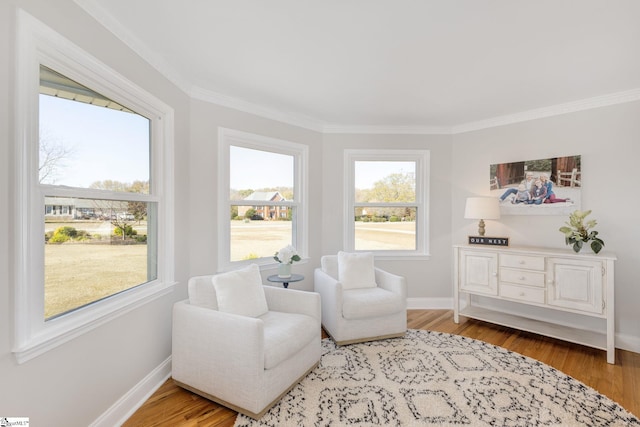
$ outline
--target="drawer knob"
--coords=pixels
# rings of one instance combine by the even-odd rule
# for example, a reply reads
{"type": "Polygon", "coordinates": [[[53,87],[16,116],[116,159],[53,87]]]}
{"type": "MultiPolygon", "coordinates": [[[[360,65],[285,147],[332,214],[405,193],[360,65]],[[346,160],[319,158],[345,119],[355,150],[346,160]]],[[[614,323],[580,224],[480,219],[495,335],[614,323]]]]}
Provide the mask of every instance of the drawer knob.
{"type": "Polygon", "coordinates": [[[526,278],[524,276],[520,276],[519,279],[519,280],[524,281],[526,278]]]}
{"type": "Polygon", "coordinates": [[[520,296],[524,297],[525,295],[525,293],[524,292],[520,292],[519,296],[520,296]]]}
{"type": "Polygon", "coordinates": [[[520,259],[519,264],[523,265],[527,263],[523,260],[521,260],[520,259]]]}

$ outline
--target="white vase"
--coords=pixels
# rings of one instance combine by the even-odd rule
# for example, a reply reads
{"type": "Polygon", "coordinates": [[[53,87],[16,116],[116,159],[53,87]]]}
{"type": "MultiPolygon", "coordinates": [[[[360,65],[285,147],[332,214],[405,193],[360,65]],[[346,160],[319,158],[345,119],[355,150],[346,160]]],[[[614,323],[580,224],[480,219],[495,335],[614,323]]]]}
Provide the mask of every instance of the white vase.
{"type": "Polygon", "coordinates": [[[286,263],[280,263],[278,266],[278,277],[283,278],[290,278],[291,276],[291,264],[286,263]]]}

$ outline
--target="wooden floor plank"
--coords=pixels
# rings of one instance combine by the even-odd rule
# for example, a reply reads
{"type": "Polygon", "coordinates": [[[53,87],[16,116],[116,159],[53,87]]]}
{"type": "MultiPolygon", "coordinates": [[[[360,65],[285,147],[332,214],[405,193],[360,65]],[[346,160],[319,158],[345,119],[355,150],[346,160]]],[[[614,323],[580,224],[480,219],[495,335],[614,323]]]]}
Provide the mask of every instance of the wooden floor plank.
{"type": "MultiPolygon", "coordinates": [[[[592,387],[620,404],[630,412],[640,417],[640,354],[621,350],[616,351],[616,365],[611,365],[606,362],[606,352],[587,347],[462,317],[459,324],[453,323],[453,312],[449,310],[408,310],[407,315],[409,329],[422,329],[455,334],[485,341],[490,343],[541,361],[592,387]]],[[[237,413],[176,386],[170,378],[127,420],[123,427],[233,427],[237,413]]]]}

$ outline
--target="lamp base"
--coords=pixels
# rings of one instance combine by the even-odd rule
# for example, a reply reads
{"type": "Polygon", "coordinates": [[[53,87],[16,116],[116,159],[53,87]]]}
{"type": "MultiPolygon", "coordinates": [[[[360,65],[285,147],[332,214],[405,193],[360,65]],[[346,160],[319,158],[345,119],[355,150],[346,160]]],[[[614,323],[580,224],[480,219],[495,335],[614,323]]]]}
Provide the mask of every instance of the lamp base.
{"type": "Polygon", "coordinates": [[[478,226],[478,232],[479,236],[485,236],[485,224],[483,219],[480,219],[478,226]]]}

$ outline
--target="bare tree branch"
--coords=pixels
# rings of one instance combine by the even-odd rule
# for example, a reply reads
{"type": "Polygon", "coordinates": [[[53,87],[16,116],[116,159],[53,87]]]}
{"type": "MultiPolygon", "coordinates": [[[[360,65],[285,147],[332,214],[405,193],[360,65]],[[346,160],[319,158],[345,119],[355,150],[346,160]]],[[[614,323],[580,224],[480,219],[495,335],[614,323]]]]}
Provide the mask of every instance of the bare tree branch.
{"type": "Polygon", "coordinates": [[[63,141],[55,138],[48,132],[41,128],[39,138],[39,182],[45,184],[54,184],[57,180],[62,169],[67,167],[65,161],[73,157],[75,151],[73,147],[66,146],[63,141]]]}

